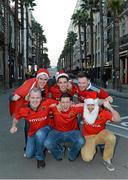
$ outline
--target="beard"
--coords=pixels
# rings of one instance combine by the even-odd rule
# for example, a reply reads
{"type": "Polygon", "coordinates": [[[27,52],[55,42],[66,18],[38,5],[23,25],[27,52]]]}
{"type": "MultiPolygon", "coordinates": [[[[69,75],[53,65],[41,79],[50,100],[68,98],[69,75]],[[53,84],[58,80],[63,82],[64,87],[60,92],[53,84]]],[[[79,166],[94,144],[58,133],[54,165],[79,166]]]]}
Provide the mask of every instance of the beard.
{"type": "Polygon", "coordinates": [[[85,103],[84,105],[84,114],[83,112],[84,121],[89,124],[94,124],[98,116],[99,112],[99,106],[97,105],[96,104],[94,110],[90,112],[88,109],[87,105],[85,103]]]}

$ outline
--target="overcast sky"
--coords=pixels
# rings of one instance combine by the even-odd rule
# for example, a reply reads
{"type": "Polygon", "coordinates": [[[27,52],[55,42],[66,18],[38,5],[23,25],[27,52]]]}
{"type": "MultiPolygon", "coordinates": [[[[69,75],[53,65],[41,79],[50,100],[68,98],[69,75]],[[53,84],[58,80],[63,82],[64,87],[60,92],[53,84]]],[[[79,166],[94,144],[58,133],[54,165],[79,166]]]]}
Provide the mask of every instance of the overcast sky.
{"type": "Polygon", "coordinates": [[[48,52],[49,58],[51,61],[51,65],[53,66],[57,65],[57,62],[62,50],[63,50],[64,44],[64,42],[67,36],[67,33],[70,22],[71,17],[74,11],[74,10],[77,0],[37,0],[35,1],[37,5],[34,9],[33,14],[36,20],[37,21],[43,26],[45,37],[46,35],[47,41],[46,47],[48,48],[48,52]]]}

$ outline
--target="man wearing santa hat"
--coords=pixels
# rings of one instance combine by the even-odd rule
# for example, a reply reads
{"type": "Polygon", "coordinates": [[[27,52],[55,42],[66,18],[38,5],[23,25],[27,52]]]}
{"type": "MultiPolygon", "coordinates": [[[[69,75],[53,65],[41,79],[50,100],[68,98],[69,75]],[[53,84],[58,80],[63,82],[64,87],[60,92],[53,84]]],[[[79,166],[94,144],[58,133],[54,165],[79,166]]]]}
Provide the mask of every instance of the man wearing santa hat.
{"type": "MultiPolygon", "coordinates": [[[[40,68],[37,73],[37,74],[36,78],[32,78],[27,80],[18,88],[17,88],[11,97],[11,100],[9,106],[10,104],[10,113],[13,118],[15,115],[24,104],[28,103],[28,98],[30,90],[34,87],[36,87],[40,88],[42,95],[43,99],[47,98],[48,96],[48,85],[47,83],[49,79],[49,73],[47,69],[41,68],[40,68]]],[[[27,141],[27,131],[28,127],[26,123],[25,124],[25,144],[27,141]]]]}
{"type": "Polygon", "coordinates": [[[109,130],[105,129],[105,125],[107,121],[112,121],[116,122],[120,121],[120,117],[119,113],[115,110],[113,109],[108,100],[104,100],[103,104],[103,108],[101,108],[99,107],[97,99],[95,100],[91,98],[84,100],[84,106],[83,121],[83,125],[82,132],[85,138],[86,142],[84,146],[82,147],[81,152],[82,159],[87,162],[92,160],[96,152],[96,146],[99,144],[104,144],[103,161],[104,164],[109,171],[113,171],[116,169],[115,168],[112,163],[111,160],[113,157],[114,150],[116,142],[116,138],[114,134],[112,134],[109,130]]]}
{"type": "Polygon", "coordinates": [[[69,78],[68,74],[63,71],[59,71],[61,72],[57,72],[56,77],[56,84],[55,84],[51,87],[49,91],[50,91],[51,95],[51,98],[58,100],[59,100],[59,99],[63,93],[67,93],[66,92],[72,96],[74,95],[76,90],[75,85],[74,85],[70,83],[69,82],[69,78]]]}

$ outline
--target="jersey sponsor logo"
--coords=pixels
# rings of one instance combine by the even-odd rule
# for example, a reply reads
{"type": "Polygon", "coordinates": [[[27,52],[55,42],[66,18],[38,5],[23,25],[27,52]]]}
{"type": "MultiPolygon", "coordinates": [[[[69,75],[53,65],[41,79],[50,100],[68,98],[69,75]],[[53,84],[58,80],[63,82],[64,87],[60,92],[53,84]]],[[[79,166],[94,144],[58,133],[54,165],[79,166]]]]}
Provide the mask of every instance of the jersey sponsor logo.
{"type": "Polygon", "coordinates": [[[87,124],[85,125],[90,126],[94,128],[100,128],[102,126],[99,124],[89,124],[84,118],[84,124],[87,124]]]}
{"type": "Polygon", "coordinates": [[[43,121],[47,119],[47,116],[44,117],[31,119],[28,121],[33,122],[38,122],[43,121]]]}

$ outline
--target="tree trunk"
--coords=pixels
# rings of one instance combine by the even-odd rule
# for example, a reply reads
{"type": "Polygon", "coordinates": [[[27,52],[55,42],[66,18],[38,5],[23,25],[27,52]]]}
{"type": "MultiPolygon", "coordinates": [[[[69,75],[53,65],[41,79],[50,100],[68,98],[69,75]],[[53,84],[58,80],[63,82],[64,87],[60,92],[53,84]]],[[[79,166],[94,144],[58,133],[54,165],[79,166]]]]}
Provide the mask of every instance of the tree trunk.
{"type": "Polygon", "coordinates": [[[22,80],[26,79],[25,78],[24,69],[24,5],[23,0],[20,0],[21,6],[21,47],[22,51],[21,49],[22,53],[22,63],[21,61],[22,65],[22,80]]]}
{"type": "Polygon", "coordinates": [[[102,79],[104,71],[104,34],[103,19],[103,13],[102,0],[100,0],[100,23],[101,37],[101,69],[100,73],[101,71],[100,78],[101,86],[103,86],[103,79],[102,79]]]}
{"type": "Polygon", "coordinates": [[[121,90],[120,87],[121,89],[120,76],[120,65],[119,50],[119,18],[117,14],[118,13],[115,13],[114,20],[114,50],[113,59],[113,63],[114,79],[113,88],[118,89],[116,90],[121,90]]]}
{"type": "Polygon", "coordinates": [[[78,28],[79,36],[79,41],[80,55],[80,60],[79,58],[80,63],[80,67],[81,71],[83,71],[83,67],[82,56],[82,52],[81,39],[81,33],[80,24],[78,24],[78,28]]]}
{"type": "Polygon", "coordinates": [[[19,32],[18,17],[18,0],[15,0],[15,19],[14,23],[15,21],[14,28],[15,35],[14,38],[14,42],[15,46],[14,44],[15,48],[15,80],[17,84],[18,82],[19,72],[19,68],[18,53],[19,39],[19,32]]]}
{"type": "Polygon", "coordinates": [[[29,39],[29,25],[28,12],[28,7],[29,6],[25,5],[26,13],[26,33],[27,37],[26,38],[26,53],[27,63],[27,67],[28,69],[29,59],[29,41],[28,43],[29,39]]]}
{"type": "Polygon", "coordinates": [[[84,27],[84,57],[85,69],[87,68],[87,58],[86,60],[87,56],[87,51],[86,40],[87,42],[86,37],[86,24],[84,27]]]}
{"type": "Polygon", "coordinates": [[[93,54],[93,12],[92,7],[91,5],[90,16],[90,26],[91,40],[91,71],[93,68],[94,59],[93,54]]]}
{"type": "Polygon", "coordinates": [[[10,1],[6,0],[4,2],[4,63],[3,61],[4,67],[4,87],[5,89],[9,88],[9,65],[8,61],[9,63],[8,48],[8,27],[9,23],[8,23],[9,7],[9,2],[10,1]]]}

